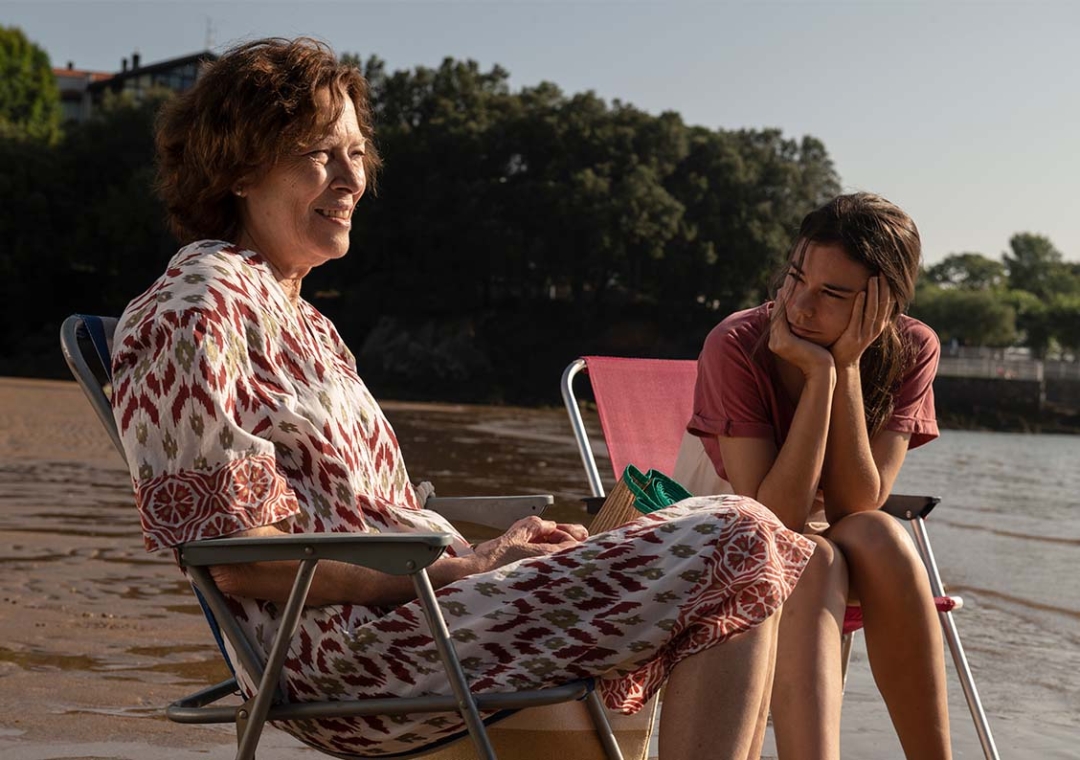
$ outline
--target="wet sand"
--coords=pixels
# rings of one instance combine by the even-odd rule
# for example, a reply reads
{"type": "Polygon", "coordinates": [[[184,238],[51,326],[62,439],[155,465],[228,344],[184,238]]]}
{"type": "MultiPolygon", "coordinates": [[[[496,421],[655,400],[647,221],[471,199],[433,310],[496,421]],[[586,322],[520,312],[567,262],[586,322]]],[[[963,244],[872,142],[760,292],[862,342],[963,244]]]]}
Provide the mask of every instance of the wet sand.
{"type": "MultiPolygon", "coordinates": [[[[48,758],[182,758],[231,756],[234,737],[230,726],[177,726],[164,719],[163,709],[172,699],[228,677],[193,597],[168,555],[145,553],[125,467],[75,383],[0,378],[0,568],[0,732],[0,759],[41,760],[48,758]]],[[[399,435],[409,440],[407,455],[415,473],[438,482],[440,494],[498,494],[506,472],[514,473],[521,493],[550,492],[546,451],[552,442],[529,432],[531,410],[504,410],[523,436],[511,447],[492,444],[484,423],[455,434],[455,447],[446,450],[442,436],[447,418],[460,427],[474,416],[464,406],[389,404],[399,435]]],[[[322,757],[278,731],[269,728],[259,750],[259,758],[322,757]]],[[[562,511],[576,517],[574,478],[565,473],[576,465],[576,455],[565,442],[560,460],[562,511]]]]}
{"type": "MultiPolygon", "coordinates": [[[[168,556],[148,555],[143,549],[126,469],[75,383],[0,379],[0,594],[0,756],[6,760],[42,760],[46,758],[160,758],[229,757],[235,741],[229,727],[181,727],[164,720],[163,707],[177,697],[227,677],[190,590],[168,556]]],[[[268,731],[269,749],[259,757],[319,757],[281,732],[268,731]]]]}
{"type": "MultiPolygon", "coordinates": [[[[0,637],[0,759],[41,760],[56,758],[142,758],[166,760],[231,756],[234,737],[230,727],[177,726],[164,719],[163,707],[178,697],[226,677],[199,610],[169,556],[145,554],[125,467],[74,383],[0,378],[0,637]]],[[[413,477],[435,481],[441,494],[555,493],[559,519],[585,519],[575,500],[585,483],[562,411],[418,404],[387,404],[387,413],[399,434],[413,477]]],[[[867,667],[859,643],[845,701],[843,756],[854,758],[902,757],[867,667]]],[[[1004,757],[1074,758],[1072,730],[1013,715],[995,723],[999,747],[1004,757]]],[[[957,758],[982,757],[955,684],[951,696],[957,758]]],[[[258,756],[263,759],[322,757],[278,731],[268,728],[258,756]]],[[[994,658],[1001,653],[980,651],[977,657],[994,658]]]]}

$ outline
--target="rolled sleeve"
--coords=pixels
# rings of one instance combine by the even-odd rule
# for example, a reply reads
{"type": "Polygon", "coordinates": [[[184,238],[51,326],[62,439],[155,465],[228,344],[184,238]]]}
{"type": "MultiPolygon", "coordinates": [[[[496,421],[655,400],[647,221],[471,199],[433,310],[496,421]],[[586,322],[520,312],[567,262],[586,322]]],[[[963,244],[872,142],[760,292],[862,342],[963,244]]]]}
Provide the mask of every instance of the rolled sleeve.
{"type": "Polygon", "coordinates": [[[147,549],[153,551],[195,540],[224,536],[245,529],[273,524],[300,511],[296,496],[277,465],[267,398],[250,388],[251,367],[244,332],[220,323],[217,316],[200,309],[144,315],[138,323],[123,327],[114,358],[114,410],[124,448],[128,457],[147,549]]]}
{"type": "Polygon", "coordinates": [[[926,325],[909,317],[906,326],[909,339],[914,346],[915,359],[911,368],[900,383],[892,415],[885,425],[885,429],[910,435],[908,446],[911,450],[929,442],[940,436],[936,416],[933,383],[937,371],[940,355],[940,342],[935,332],[926,325]]]}
{"type": "Polygon", "coordinates": [[[698,376],[695,388],[693,414],[687,428],[693,434],[702,437],[750,437],[773,438],[776,431],[769,416],[769,404],[762,395],[761,372],[750,356],[753,346],[746,346],[739,331],[731,329],[726,320],[713,330],[707,338],[698,361],[698,376]]]}

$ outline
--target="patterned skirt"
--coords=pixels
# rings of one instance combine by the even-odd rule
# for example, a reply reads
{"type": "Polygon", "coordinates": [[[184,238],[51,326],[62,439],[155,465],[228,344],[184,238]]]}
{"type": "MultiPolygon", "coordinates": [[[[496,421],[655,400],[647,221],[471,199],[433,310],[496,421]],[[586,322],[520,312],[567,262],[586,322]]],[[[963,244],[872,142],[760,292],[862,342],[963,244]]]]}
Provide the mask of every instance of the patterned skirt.
{"type": "MultiPolygon", "coordinates": [[[[809,541],[785,528],[770,511],[749,498],[730,495],[692,498],[551,555],[527,559],[447,585],[436,592],[471,687],[478,692],[543,687],[592,676],[605,704],[614,711],[634,713],[661,687],[676,663],[757,625],[777,610],[793,589],[814,548],[809,541]]],[[[294,701],[451,693],[418,602],[387,611],[352,604],[307,609],[285,665],[288,691],[294,701]]],[[[416,751],[464,733],[466,727],[456,714],[318,720],[278,725],[307,744],[338,754],[376,757],[416,751]]],[[[260,604],[261,619],[248,618],[247,625],[267,647],[276,630],[273,608],[260,604]]]]}

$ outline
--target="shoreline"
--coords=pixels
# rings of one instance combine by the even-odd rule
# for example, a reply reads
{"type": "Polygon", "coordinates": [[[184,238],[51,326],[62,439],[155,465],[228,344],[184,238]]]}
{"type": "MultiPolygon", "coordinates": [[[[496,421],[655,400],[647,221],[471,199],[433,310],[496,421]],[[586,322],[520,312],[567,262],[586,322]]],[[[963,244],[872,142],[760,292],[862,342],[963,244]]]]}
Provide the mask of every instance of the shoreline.
{"type": "MultiPolygon", "coordinates": [[[[987,394],[977,390],[974,396],[967,394],[972,389],[962,387],[955,390],[949,387],[959,381],[967,385],[979,379],[940,376],[934,380],[938,411],[938,422],[940,430],[951,430],[1042,435],[1080,435],[1080,406],[1042,402],[1041,408],[1031,408],[1039,402],[1037,391],[1033,402],[1030,397],[1031,391],[1018,409],[1014,393],[987,394]],[[999,395],[1003,403],[999,405],[993,402],[999,395]],[[949,402],[948,408],[942,404],[943,399],[949,402]]],[[[399,397],[380,398],[379,404],[388,410],[410,411],[427,410],[463,413],[476,408],[490,408],[530,410],[563,409],[560,403],[544,402],[529,404],[497,401],[422,400],[404,394],[399,397]]],[[[32,389],[36,387],[60,387],[73,381],[68,379],[13,376],[0,376],[0,393],[5,388],[32,389]]],[[[1004,380],[990,380],[990,389],[1000,388],[999,383],[1021,383],[1026,381],[1004,380]]],[[[584,408],[590,408],[592,402],[585,401],[584,408]]]]}

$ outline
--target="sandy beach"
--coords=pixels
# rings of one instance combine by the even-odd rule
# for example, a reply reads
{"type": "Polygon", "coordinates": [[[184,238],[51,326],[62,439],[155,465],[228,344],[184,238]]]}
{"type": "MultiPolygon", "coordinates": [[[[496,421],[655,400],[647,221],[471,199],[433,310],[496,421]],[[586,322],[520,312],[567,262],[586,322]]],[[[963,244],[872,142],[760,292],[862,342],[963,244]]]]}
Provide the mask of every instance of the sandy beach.
{"type": "MultiPolygon", "coordinates": [[[[162,711],[171,700],[226,676],[195,602],[169,557],[145,554],[125,467],[74,383],[0,378],[0,620],[0,758],[7,760],[49,760],[56,758],[139,758],[179,760],[231,756],[233,737],[230,727],[187,727],[170,724],[162,711]]],[[[561,519],[581,514],[574,500],[584,485],[579,460],[558,410],[490,408],[387,404],[387,411],[402,440],[413,476],[434,479],[442,494],[502,492],[510,481],[516,493],[554,492],[561,519]]],[[[845,701],[844,756],[854,758],[902,757],[875,689],[859,643],[845,701]]],[[[1073,758],[1076,730],[1060,720],[1048,724],[1014,713],[995,717],[997,701],[1008,689],[990,687],[989,707],[1003,758],[1073,758]]],[[[956,686],[951,693],[956,757],[982,757],[956,686]]],[[[258,757],[270,759],[320,757],[280,732],[269,728],[258,757]]],[[[970,654],[984,664],[1003,655],[976,647],[970,654]]]]}

